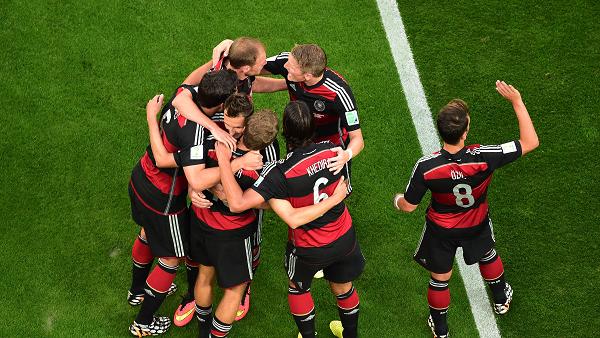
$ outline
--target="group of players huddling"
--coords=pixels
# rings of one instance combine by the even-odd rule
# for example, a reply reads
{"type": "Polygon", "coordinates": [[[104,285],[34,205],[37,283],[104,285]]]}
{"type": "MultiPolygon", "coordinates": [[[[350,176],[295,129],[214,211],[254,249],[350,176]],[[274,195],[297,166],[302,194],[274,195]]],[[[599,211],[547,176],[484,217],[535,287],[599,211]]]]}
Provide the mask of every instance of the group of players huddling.
{"type": "MultiPolygon", "coordinates": [[[[172,322],[169,317],[157,316],[156,312],[166,297],[177,290],[174,280],[180,262],[186,262],[188,289],[174,315],[173,323],[183,327],[196,316],[200,337],[226,337],[235,321],[244,318],[250,307],[250,284],[259,265],[263,209],[271,209],[290,227],[284,264],[288,275],[288,304],[301,338],[315,337],[315,309],[310,290],[313,277],[322,273],[336,298],[340,320],[331,322],[330,327],[335,337],[358,337],[359,298],[353,283],[363,272],[365,261],[344,199],[351,190],[350,160],[364,148],[355,100],[350,88],[342,76],[327,67],[327,58],[322,48],[313,44],[295,45],[292,50],[267,59],[264,45],[258,39],[243,37],[234,41],[225,40],[213,49],[213,59],[192,72],[165,105],[160,94],[146,104],[150,144],[132,172],[129,188],[133,220],[142,227],[132,249],[132,283],[128,293],[128,303],[141,308],[129,330],[135,336],[159,335],[167,331],[172,322]],[[282,129],[287,155],[280,160],[277,138],[279,123],[276,113],[267,109],[254,110],[252,93],[288,90],[290,99],[283,113],[282,129]],[[224,292],[220,302],[213,310],[213,280],[224,292]],[[281,75],[282,79],[260,75],[281,75]]],[[[537,147],[537,136],[518,91],[503,82],[496,82],[497,91],[513,103],[522,133],[519,140],[496,146],[464,146],[470,120],[467,105],[455,99],[438,113],[438,130],[444,142],[443,149],[418,161],[405,193],[396,195],[393,206],[404,211],[414,211],[428,189],[432,191],[424,232],[415,256],[416,260],[431,272],[428,295],[430,314],[428,322],[435,337],[448,337],[446,314],[450,300],[448,286],[456,247],[463,247],[466,264],[479,263],[482,275],[491,287],[497,314],[507,313],[512,297],[512,288],[505,282],[502,264],[494,249],[494,238],[488,214],[486,195],[493,170],[512,161],[537,147]]]]}

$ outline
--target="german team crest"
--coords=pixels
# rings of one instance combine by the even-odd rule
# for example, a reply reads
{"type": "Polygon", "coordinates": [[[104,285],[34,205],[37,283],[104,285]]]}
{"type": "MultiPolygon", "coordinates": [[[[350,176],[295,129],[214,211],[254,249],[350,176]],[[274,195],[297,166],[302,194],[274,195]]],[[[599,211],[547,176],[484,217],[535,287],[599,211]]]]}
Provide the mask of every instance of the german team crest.
{"type": "Polygon", "coordinates": [[[321,112],[325,110],[325,104],[324,102],[320,100],[316,100],[315,102],[314,100],[314,107],[316,111],[320,111],[321,112]]]}

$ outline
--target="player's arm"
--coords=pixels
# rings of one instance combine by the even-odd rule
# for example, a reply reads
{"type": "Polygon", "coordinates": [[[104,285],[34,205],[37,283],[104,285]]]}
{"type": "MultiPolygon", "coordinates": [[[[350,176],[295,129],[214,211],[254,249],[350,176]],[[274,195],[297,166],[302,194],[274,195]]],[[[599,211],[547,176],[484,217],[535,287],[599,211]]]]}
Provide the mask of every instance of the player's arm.
{"type": "Polygon", "coordinates": [[[259,194],[250,188],[245,191],[242,191],[233,174],[230,158],[231,158],[231,150],[222,143],[218,142],[215,147],[219,166],[221,183],[226,196],[229,207],[231,212],[242,212],[249,209],[256,208],[262,204],[266,200],[259,194]]]}
{"type": "Polygon", "coordinates": [[[349,143],[345,150],[341,148],[335,150],[338,155],[330,160],[328,166],[336,174],[341,171],[347,162],[358,155],[364,148],[364,141],[359,122],[357,106],[354,97],[350,88],[346,86],[346,87],[342,89],[336,99],[335,106],[339,112],[339,117],[343,126],[348,130],[349,143]]]}
{"type": "Polygon", "coordinates": [[[252,86],[253,92],[260,93],[267,93],[280,91],[287,90],[287,87],[285,79],[278,79],[267,77],[261,76],[257,76],[252,86]]]}
{"type": "Polygon", "coordinates": [[[498,80],[496,83],[496,90],[506,99],[511,102],[518,121],[520,134],[519,141],[520,142],[523,156],[532,151],[539,146],[539,140],[531,119],[529,114],[518,90],[511,85],[507,84],[503,81],[498,80]]]}
{"type": "Polygon", "coordinates": [[[332,195],[316,204],[299,208],[294,208],[288,200],[271,198],[268,202],[272,209],[290,228],[294,229],[311,222],[322,216],[324,214],[329,210],[343,201],[347,194],[347,183],[342,176],[339,181],[333,194],[332,195]]]}
{"type": "Polygon", "coordinates": [[[183,84],[194,85],[198,85],[201,81],[203,77],[212,67],[212,59],[196,69],[190,74],[188,76],[184,81],[183,84]]]}
{"type": "Polygon", "coordinates": [[[164,146],[160,132],[158,122],[156,117],[162,106],[164,98],[163,94],[157,95],[148,102],[146,107],[148,128],[149,128],[149,135],[151,148],[157,167],[162,168],[172,168],[177,167],[177,164],[172,153],[169,153],[164,146]]]}
{"type": "Polygon", "coordinates": [[[399,193],[394,196],[393,202],[394,208],[401,211],[409,213],[414,211],[418,206],[426,192],[428,188],[425,184],[422,171],[419,165],[418,161],[413,170],[412,175],[406,189],[405,194],[399,193]]]}
{"type": "Polygon", "coordinates": [[[216,140],[226,143],[231,149],[235,149],[236,143],[235,139],[228,133],[222,129],[213,121],[201,111],[194,101],[190,90],[182,90],[175,98],[172,102],[173,106],[177,109],[179,113],[188,119],[197,123],[209,130],[212,133],[216,140]]]}

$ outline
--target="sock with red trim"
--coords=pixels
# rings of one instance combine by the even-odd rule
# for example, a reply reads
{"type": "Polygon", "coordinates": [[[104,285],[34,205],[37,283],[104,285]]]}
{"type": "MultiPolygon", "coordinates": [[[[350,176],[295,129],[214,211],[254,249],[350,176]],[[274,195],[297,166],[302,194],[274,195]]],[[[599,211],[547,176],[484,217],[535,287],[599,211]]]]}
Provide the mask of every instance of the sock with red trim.
{"type": "Polygon", "coordinates": [[[172,283],[175,278],[178,266],[170,266],[166,264],[160,259],[158,259],[158,263],[149,275],[146,282],[144,301],[135,321],[139,324],[143,324],[146,325],[151,323],[153,319],[153,316],[163,302],[172,283]]]}
{"type": "Polygon", "coordinates": [[[288,292],[288,300],[290,311],[303,338],[313,338],[316,336],[315,323],[315,313],[314,302],[311,295],[310,290],[302,290],[295,288],[289,287],[288,292]]]}
{"type": "Polygon", "coordinates": [[[148,244],[147,240],[138,235],[138,236],[134,242],[132,249],[132,283],[129,291],[135,295],[143,294],[144,290],[145,282],[150,272],[154,257],[148,244]]]}
{"type": "Polygon", "coordinates": [[[481,275],[488,285],[489,286],[496,304],[502,304],[506,302],[505,286],[506,282],[504,276],[504,270],[501,258],[496,253],[495,249],[493,249],[485,255],[479,262],[479,267],[481,275]]]}
{"type": "Polygon", "coordinates": [[[433,320],[435,327],[435,331],[437,335],[446,335],[448,332],[447,317],[447,313],[450,303],[450,292],[448,286],[448,281],[441,281],[431,278],[429,284],[427,297],[430,310],[430,314],[433,320]]]}
{"type": "Polygon", "coordinates": [[[225,323],[220,320],[215,316],[213,316],[213,320],[212,320],[210,336],[208,336],[212,338],[214,337],[216,338],[227,337],[229,332],[232,328],[232,324],[230,322],[229,324],[225,323]]]}
{"type": "Polygon", "coordinates": [[[344,338],[357,338],[357,332],[359,313],[359,297],[353,285],[350,290],[343,294],[336,296],[339,316],[342,323],[343,329],[343,334],[344,338]]]}

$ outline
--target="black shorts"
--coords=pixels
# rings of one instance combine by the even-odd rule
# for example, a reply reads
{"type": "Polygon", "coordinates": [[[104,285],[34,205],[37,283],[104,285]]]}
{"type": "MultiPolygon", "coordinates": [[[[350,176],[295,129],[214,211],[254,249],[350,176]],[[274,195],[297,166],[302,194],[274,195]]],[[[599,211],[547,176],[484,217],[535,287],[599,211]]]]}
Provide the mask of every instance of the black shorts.
{"type": "Polygon", "coordinates": [[[414,255],[415,261],[431,272],[442,274],[449,272],[452,268],[457,248],[462,246],[463,252],[463,257],[466,264],[469,265],[479,262],[482,257],[494,247],[495,242],[492,223],[490,219],[486,217],[486,220],[476,227],[468,229],[444,229],[426,222],[423,234],[414,255]]]}
{"type": "Polygon", "coordinates": [[[253,277],[252,266],[252,235],[242,239],[238,238],[225,238],[213,235],[195,226],[190,233],[191,242],[189,256],[194,261],[206,266],[210,266],[215,268],[219,287],[223,288],[227,288],[251,281],[253,277]]]}
{"type": "Polygon", "coordinates": [[[184,257],[188,249],[189,219],[189,212],[187,208],[176,214],[160,214],[148,208],[144,204],[134,193],[130,183],[129,190],[132,218],[139,225],[144,228],[148,242],[152,252],[155,257],[184,257]]]}
{"type": "Polygon", "coordinates": [[[325,279],[332,282],[339,283],[351,282],[359,277],[364,269],[365,261],[355,234],[354,227],[351,227],[348,232],[332,243],[325,247],[311,248],[298,248],[293,246],[291,242],[288,242],[286,251],[285,262],[285,267],[289,279],[295,283],[300,289],[306,290],[310,288],[314,276],[317,271],[323,270],[325,279]]]}

